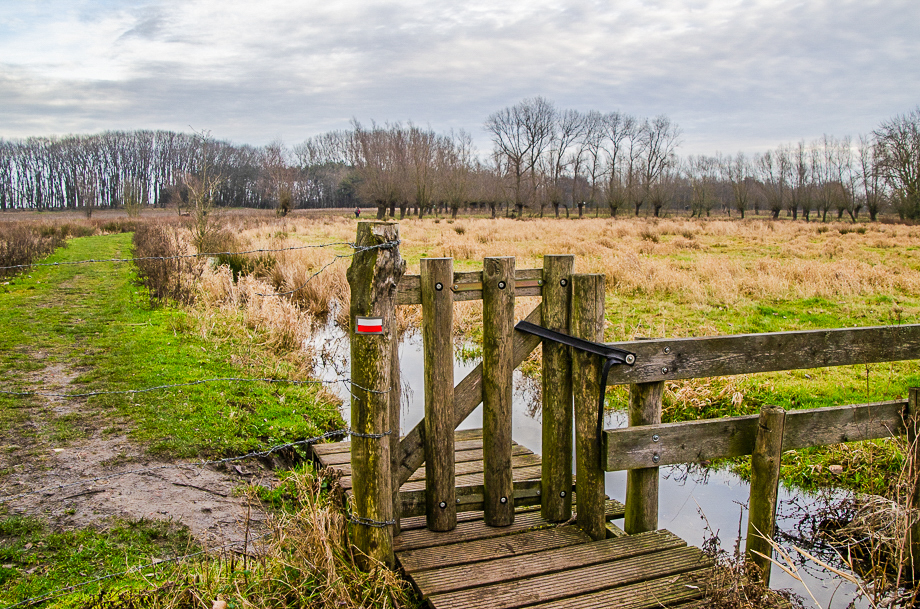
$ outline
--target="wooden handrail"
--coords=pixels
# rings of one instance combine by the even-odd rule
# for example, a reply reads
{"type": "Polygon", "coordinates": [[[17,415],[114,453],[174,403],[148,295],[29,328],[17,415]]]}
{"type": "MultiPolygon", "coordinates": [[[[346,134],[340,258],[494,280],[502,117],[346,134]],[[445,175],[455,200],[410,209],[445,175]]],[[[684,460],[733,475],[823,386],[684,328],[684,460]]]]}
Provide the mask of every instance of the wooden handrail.
{"type": "MultiPolygon", "coordinates": [[[[483,296],[482,285],[483,271],[473,271],[471,272],[455,272],[453,276],[454,282],[451,287],[455,285],[463,287],[454,294],[454,302],[474,300],[481,300],[483,296]]],[[[543,269],[516,269],[514,274],[516,283],[515,293],[515,297],[530,296],[540,296],[542,292],[542,286],[535,283],[543,279],[543,269]]],[[[412,305],[421,304],[421,275],[407,275],[402,277],[397,287],[396,300],[398,305],[412,305]]]]}
{"type": "MultiPolygon", "coordinates": [[[[684,463],[697,463],[722,458],[752,455],[757,429],[758,415],[689,421],[606,430],[603,435],[602,456],[606,472],[684,463]]],[[[901,400],[884,402],[787,411],[783,441],[784,450],[904,435],[908,401],[901,400]]]]}
{"type": "Polygon", "coordinates": [[[613,385],[790,370],[920,359],[920,324],[842,329],[831,329],[694,338],[664,339],[608,343],[636,354],[634,366],[614,366],[609,373],[608,384],[613,385]]]}

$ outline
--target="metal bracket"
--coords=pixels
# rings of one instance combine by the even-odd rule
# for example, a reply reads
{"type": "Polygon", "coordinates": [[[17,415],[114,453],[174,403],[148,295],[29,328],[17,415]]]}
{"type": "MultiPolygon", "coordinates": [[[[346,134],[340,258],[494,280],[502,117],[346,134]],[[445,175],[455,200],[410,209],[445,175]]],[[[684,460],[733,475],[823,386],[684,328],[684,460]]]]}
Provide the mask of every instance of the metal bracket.
{"type": "Polygon", "coordinates": [[[599,421],[598,426],[600,430],[603,417],[604,403],[606,392],[607,380],[610,368],[614,365],[624,364],[632,366],[636,361],[635,354],[618,348],[599,343],[578,338],[525,321],[521,321],[515,326],[516,330],[535,335],[543,339],[566,345],[578,350],[597,355],[605,359],[601,380],[601,388],[598,405],[599,409],[599,421]]]}

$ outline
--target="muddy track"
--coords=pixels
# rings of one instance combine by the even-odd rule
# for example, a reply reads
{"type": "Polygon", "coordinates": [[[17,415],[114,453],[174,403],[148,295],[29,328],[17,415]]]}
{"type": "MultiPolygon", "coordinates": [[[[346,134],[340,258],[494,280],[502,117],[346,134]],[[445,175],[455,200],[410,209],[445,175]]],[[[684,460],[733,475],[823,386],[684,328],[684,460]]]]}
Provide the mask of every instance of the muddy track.
{"type": "MultiPolygon", "coordinates": [[[[271,470],[255,460],[238,462],[228,466],[197,466],[187,463],[151,458],[144,448],[127,437],[129,423],[92,407],[85,400],[35,396],[22,401],[17,423],[0,432],[0,496],[27,494],[3,503],[7,513],[40,517],[58,530],[88,527],[105,528],[112,518],[169,520],[187,526],[194,537],[207,548],[236,543],[241,551],[244,539],[260,538],[265,529],[265,515],[254,505],[250,506],[239,489],[250,483],[269,484],[273,478],[271,470]]],[[[73,382],[85,371],[37,353],[29,353],[33,361],[43,367],[18,375],[35,391],[50,393],[79,392],[80,386],[73,382]]],[[[254,544],[247,551],[254,552],[254,544]]]]}

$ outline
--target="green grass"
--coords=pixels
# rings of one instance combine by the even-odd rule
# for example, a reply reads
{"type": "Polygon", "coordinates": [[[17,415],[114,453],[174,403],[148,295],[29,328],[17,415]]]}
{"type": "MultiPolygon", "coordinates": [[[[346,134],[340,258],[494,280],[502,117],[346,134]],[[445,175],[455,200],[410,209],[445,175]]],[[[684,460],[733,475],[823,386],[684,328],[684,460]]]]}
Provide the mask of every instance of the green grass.
{"type": "MultiPolygon", "coordinates": [[[[202,337],[192,312],[167,306],[151,308],[149,296],[136,282],[133,265],[102,263],[96,264],[33,268],[30,272],[3,281],[0,290],[0,390],[77,392],[139,389],[215,377],[267,377],[303,380],[302,365],[274,354],[264,343],[264,338],[231,316],[215,316],[209,337],[202,337]],[[60,373],[75,375],[70,385],[61,381],[60,373]]],[[[45,405],[44,398],[0,396],[0,425],[5,454],[24,467],[48,467],[28,458],[49,448],[79,441],[98,430],[104,435],[125,432],[152,452],[167,458],[230,456],[310,437],[343,425],[335,400],[327,397],[320,386],[255,383],[214,383],[142,393],[98,396],[78,402],[78,412],[58,415],[45,405]]],[[[9,516],[0,522],[0,602],[10,604],[155,559],[185,554],[195,549],[187,530],[170,523],[147,521],[106,521],[96,528],[57,532],[38,519],[9,516]]],[[[131,257],[131,234],[75,238],[46,261],[131,257]]],[[[146,588],[146,581],[157,583],[174,572],[165,567],[121,577],[106,583],[119,589],[146,588]]],[[[95,583],[80,592],[91,593],[100,589],[95,583]]]]}
{"type": "MultiPolygon", "coordinates": [[[[275,356],[260,346],[258,333],[227,333],[223,340],[204,339],[195,332],[195,324],[186,311],[166,306],[151,310],[146,292],[137,285],[131,265],[104,264],[36,268],[29,274],[12,279],[0,292],[0,362],[6,388],[29,391],[43,389],[27,381],[25,375],[55,363],[81,371],[67,392],[131,390],[217,377],[254,377],[297,378],[298,367],[275,356]]],[[[226,455],[311,437],[342,424],[334,403],[321,395],[320,387],[257,383],[215,383],[144,393],[92,397],[86,409],[129,421],[134,438],[147,443],[153,452],[175,457],[226,455]]],[[[130,234],[75,239],[48,260],[55,261],[130,256],[130,234]]],[[[35,399],[2,397],[0,401],[0,421],[14,423],[22,418],[16,413],[35,399]]],[[[59,441],[80,437],[71,425],[57,431],[59,441]]]]}
{"type": "MultiPolygon", "coordinates": [[[[200,550],[185,527],[166,521],[143,520],[131,521],[113,519],[106,521],[103,528],[52,532],[41,520],[32,517],[12,516],[0,521],[0,601],[9,604],[54,593],[62,588],[93,579],[126,571],[135,566],[150,565],[144,569],[120,576],[116,580],[121,589],[146,588],[150,583],[165,582],[174,575],[175,567],[170,561],[157,566],[149,564],[155,560],[183,556],[200,550]]],[[[98,588],[94,585],[77,591],[73,600],[85,598],[84,594],[98,588]]]]}

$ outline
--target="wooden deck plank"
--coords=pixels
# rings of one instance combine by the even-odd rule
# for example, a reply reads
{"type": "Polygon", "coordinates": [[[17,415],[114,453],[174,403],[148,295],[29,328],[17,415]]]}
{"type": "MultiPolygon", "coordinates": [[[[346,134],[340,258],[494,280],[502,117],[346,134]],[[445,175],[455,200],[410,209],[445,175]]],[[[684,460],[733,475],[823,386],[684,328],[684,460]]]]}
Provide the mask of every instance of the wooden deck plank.
{"type": "MultiPolygon", "coordinates": [[[[403,517],[400,522],[400,527],[402,531],[421,529],[426,528],[426,515],[420,515],[422,516],[403,517]]],[[[457,517],[459,522],[469,522],[483,519],[483,513],[481,509],[477,511],[470,511],[458,512],[457,517]]],[[[540,504],[535,505],[521,506],[516,507],[516,513],[520,513],[536,511],[540,510],[540,504]]]]}
{"type": "MultiPolygon", "coordinates": [[[[512,480],[516,482],[528,480],[539,480],[541,475],[541,465],[522,467],[512,469],[512,480]]],[[[484,483],[484,476],[483,472],[463,475],[457,475],[455,479],[457,486],[480,485],[484,483]]],[[[399,490],[420,490],[426,488],[424,479],[411,482],[406,482],[399,490]]]]}
{"type": "MultiPolygon", "coordinates": [[[[350,442],[339,443],[339,444],[348,445],[347,449],[330,452],[318,452],[314,449],[314,456],[323,466],[336,466],[350,462],[350,442]]],[[[470,451],[480,451],[481,455],[482,445],[482,438],[455,439],[455,452],[470,451]]],[[[513,454],[534,454],[528,449],[514,442],[512,445],[513,454]]],[[[472,454],[467,456],[471,459],[476,456],[472,454]]]]}
{"type": "MultiPolygon", "coordinates": [[[[460,591],[430,596],[428,600],[437,609],[471,609],[478,607],[493,609],[511,609],[600,591],[605,589],[673,575],[709,566],[711,562],[699,549],[692,547],[681,547],[613,562],[609,562],[460,591]]],[[[613,605],[594,605],[599,606],[617,606],[613,605]]]]}
{"type": "MultiPolygon", "coordinates": [[[[444,546],[450,544],[494,537],[499,537],[535,528],[540,528],[554,526],[542,518],[538,511],[516,514],[515,522],[507,527],[489,527],[481,520],[459,523],[453,531],[447,532],[433,532],[426,529],[420,529],[404,532],[394,538],[394,550],[398,552],[413,549],[436,546],[444,546]]],[[[606,516],[607,520],[622,517],[625,509],[621,503],[608,499],[606,516]]]]}
{"type": "MultiPolygon", "coordinates": [[[[458,479],[457,485],[464,485],[462,477],[482,473],[484,469],[481,457],[482,451],[464,451],[456,453],[457,457],[472,452],[478,453],[479,460],[474,460],[455,463],[455,474],[458,479]]],[[[532,453],[526,448],[518,446],[513,452],[512,466],[515,470],[527,467],[540,467],[542,461],[540,456],[532,453]]],[[[401,488],[407,490],[415,490],[419,488],[424,488],[425,474],[425,466],[418,469],[401,488]],[[422,485],[406,486],[414,482],[422,482],[422,485]]],[[[342,472],[343,476],[340,480],[340,484],[345,488],[351,488],[351,463],[335,465],[335,469],[342,472]]],[[[533,479],[531,476],[524,479],[533,479]]]]}
{"type": "MultiPolygon", "coordinates": [[[[340,442],[331,442],[312,445],[314,455],[325,455],[346,452],[350,452],[351,446],[350,441],[342,441],[340,442]]],[[[455,432],[455,441],[476,439],[477,438],[482,438],[482,428],[459,430],[455,432]]]]}
{"type": "MultiPolygon", "coordinates": [[[[707,583],[711,575],[711,569],[706,568],[683,573],[677,576],[670,576],[613,588],[589,594],[566,598],[530,606],[528,609],[596,609],[601,607],[623,609],[649,609],[663,607],[695,600],[702,597],[706,589],[707,583]]],[[[679,609],[685,609],[686,605],[681,604],[679,609]]]]}
{"type": "MultiPolygon", "coordinates": [[[[541,575],[608,562],[620,560],[686,546],[686,542],[666,530],[658,530],[637,535],[607,539],[560,548],[549,549],[530,554],[499,558],[473,565],[467,564],[414,573],[412,578],[424,598],[433,595],[541,575]]],[[[450,554],[455,550],[451,547],[450,554]]]]}
{"type": "Polygon", "coordinates": [[[590,538],[575,526],[563,526],[553,528],[528,531],[513,535],[452,544],[448,552],[441,546],[398,552],[397,558],[404,571],[408,574],[435,569],[482,562],[510,556],[514,556],[590,542],[590,538]]]}
{"type": "MultiPolygon", "coordinates": [[[[471,473],[483,470],[477,468],[482,468],[483,450],[480,448],[472,450],[463,450],[455,452],[455,462],[457,465],[456,473],[471,473]],[[461,471],[460,464],[477,463],[477,465],[468,471],[461,471]]],[[[529,465],[534,465],[542,462],[541,457],[533,453],[525,447],[518,445],[512,447],[512,451],[513,461],[515,457],[526,460],[535,460],[529,465]]],[[[335,463],[335,469],[339,471],[345,476],[350,476],[352,472],[350,460],[345,463],[335,463]]],[[[425,467],[421,466],[409,479],[409,481],[424,479],[425,473],[425,467]]],[[[464,467],[473,467],[464,465],[464,467]]]]}

